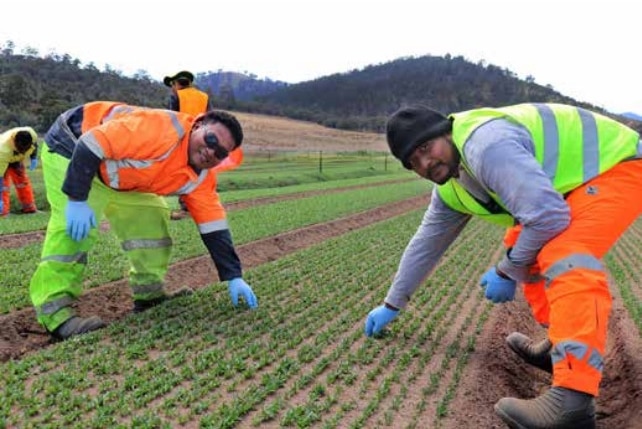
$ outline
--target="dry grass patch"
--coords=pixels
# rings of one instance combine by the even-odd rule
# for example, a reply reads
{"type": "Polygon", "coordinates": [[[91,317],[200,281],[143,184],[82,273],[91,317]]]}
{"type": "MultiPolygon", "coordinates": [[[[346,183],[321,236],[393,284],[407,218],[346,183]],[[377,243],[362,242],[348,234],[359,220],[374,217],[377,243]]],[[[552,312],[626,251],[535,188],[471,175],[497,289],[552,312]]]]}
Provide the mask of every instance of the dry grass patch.
{"type": "Polygon", "coordinates": [[[340,151],[388,151],[384,135],[371,132],[358,132],[333,129],[309,122],[279,117],[239,112],[233,112],[243,125],[245,136],[244,147],[248,150],[309,150],[340,151]]]}

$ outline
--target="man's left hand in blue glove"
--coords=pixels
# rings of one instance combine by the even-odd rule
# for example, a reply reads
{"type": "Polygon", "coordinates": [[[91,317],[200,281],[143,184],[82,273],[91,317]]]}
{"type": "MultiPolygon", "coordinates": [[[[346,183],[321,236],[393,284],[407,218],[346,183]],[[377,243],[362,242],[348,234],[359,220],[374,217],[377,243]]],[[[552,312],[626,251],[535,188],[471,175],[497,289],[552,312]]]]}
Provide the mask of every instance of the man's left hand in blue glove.
{"type": "Polygon", "coordinates": [[[38,159],[36,158],[32,158],[30,162],[29,170],[33,171],[34,170],[37,168],[38,164],[38,159]]]}
{"type": "Polygon", "coordinates": [[[485,297],[495,303],[502,303],[514,300],[516,286],[516,282],[510,278],[504,277],[499,273],[495,267],[491,267],[482,277],[480,282],[480,286],[485,287],[485,297]]]}
{"type": "Polygon", "coordinates": [[[88,236],[91,228],[95,228],[97,225],[96,219],[93,211],[86,201],[75,201],[69,200],[67,204],[65,214],[67,223],[66,228],[67,233],[74,241],[80,241],[88,236]]]}
{"type": "Polygon", "coordinates": [[[239,296],[240,294],[242,296],[249,308],[253,309],[258,307],[258,301],[252,289],[241,277],[235,278],[229,281],[228,285],[229,293],[233,304],[236,308],[238,306],[239,296]]]}

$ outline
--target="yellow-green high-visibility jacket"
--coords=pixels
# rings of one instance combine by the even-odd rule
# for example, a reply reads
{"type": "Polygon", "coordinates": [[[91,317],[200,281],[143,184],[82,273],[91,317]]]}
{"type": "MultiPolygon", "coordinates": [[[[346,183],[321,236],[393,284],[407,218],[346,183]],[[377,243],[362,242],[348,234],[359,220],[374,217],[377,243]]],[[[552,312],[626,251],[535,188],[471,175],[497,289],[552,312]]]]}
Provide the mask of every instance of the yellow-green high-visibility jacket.
{"type": "MultiPolygon", "coordinates": [[[[523,126],[533,138],[536,158],[555,189],[562,194],[569,192],[608,170],[620,162],[629,159],[642,157],[642,147],[639,134],[630,128],[605,116],[577,107],[559,104],[530,103],[498,108],[483,108],[452,114],[453,122],[452,138],[461,156],[462,165],[470,175],[474,177],[466,161],[464,148],[471,134],[484,123],[496,119],[505,119],[523,126]]],[[[456,211],[481,217],[491,222],[507,226],[514,224],[514,220],[503,207],[502,201],[492,192],[488,192],[495,204],[484,204],[476,199],[453,179],[438,187],[438,194],[447,206],[456,211]]]]}
{"type": "Polygon", "coordinates": [[[37,139],[38,137],[36,131],[30,127],[17,127],[8,130],[0,134],[0,176],[4,175],[9,164],[16,162],[21,162],[28,157],[35,158],[34,154],[37,148],[37,139]],[[15,145],[14,141],[15,135],[20,131],[28,131],[31,135],[34,143],[25,153],[17,153],[15,150],[15,145]]]}

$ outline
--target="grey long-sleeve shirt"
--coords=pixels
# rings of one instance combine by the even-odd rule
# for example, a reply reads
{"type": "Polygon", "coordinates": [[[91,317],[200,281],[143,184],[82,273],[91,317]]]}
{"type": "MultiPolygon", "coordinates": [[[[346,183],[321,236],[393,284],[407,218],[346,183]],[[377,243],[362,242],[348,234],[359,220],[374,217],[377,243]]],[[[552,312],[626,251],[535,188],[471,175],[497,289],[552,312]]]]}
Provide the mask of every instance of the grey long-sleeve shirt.
{"type": "MultiPolygon", "coordinates": [[[[510,213],[522,226],[522,231],[510,254],[510,262],[517,266],[527,267],[534,263],[540,248],[568,227],[570,220],[570,211],[562,195],[556,191],[534,156],[534,145],[529,133],[519,125],[502,119],[497,119],[480,126],[470,137],[464,148],[465,156],[474,177],[472,177],[460,166],[460,177],[455,179],[474,196],[484,202],[490,199],[487,190],[496,194],[510,213]]],[[[471,216],[451,210],[439,197],[435,189],[421,224],[406,248],[385,301],[394,307],[405,308],[413,293],[434,268],[443,254],[456,238],[469,220],[471,216]]]]}

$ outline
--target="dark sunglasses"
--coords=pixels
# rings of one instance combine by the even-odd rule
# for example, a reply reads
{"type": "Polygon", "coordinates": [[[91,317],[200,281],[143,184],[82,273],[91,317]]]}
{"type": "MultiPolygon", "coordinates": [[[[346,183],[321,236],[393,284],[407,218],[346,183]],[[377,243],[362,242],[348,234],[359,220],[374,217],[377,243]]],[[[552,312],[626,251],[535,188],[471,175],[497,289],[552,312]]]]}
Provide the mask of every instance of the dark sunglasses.
{"type": "Polygon", "coordinates": [[[204,140],[208,148],[213,150],[217,159],[222,160],[229,156],[229,152],[227,149],[220,145],[219,141],[215,133],[211,131],[206,131],[204,134],[204,140]]]}

